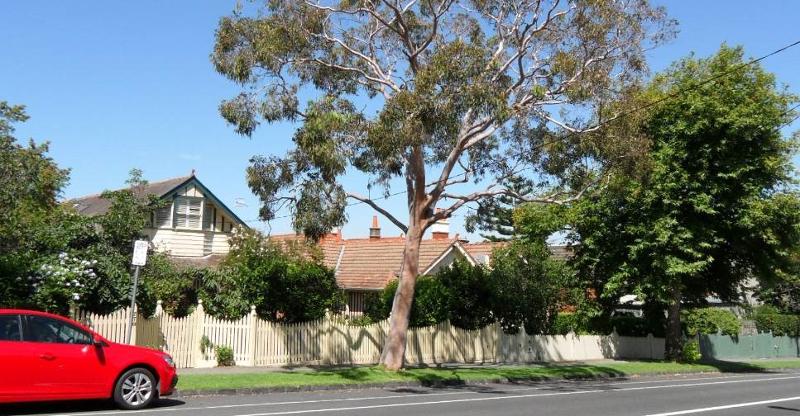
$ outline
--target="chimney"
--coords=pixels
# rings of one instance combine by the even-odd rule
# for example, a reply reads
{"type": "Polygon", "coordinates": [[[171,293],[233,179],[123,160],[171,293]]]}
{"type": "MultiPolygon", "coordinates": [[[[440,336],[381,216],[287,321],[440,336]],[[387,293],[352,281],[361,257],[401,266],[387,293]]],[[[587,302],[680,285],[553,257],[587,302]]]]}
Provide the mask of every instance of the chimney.
{"type": "Polygon", "coordinates": [[[370,239],[380,239],[381,235],[381,230],[379,226],[378,219],[377,215],[374,215],[372,221],[372,225],[370,228],[370,239]]]}
{"type": "Polygon", "coordinates": [[[323,237],[323,239],[335,241],[341,241],[342,239],[341,229],[337,227],[334,227],[330,232],[323,237]]]}
{"type": "MultiPolygon", "coordinates": [[[[449,239],[449,221],[446,217],[434,223],[431,227],[431,232],[432,239],[436,240],[449,239]]],[[[437,213],[441,211],[441,208],[437,208],[436,211],[437,213]]]]}

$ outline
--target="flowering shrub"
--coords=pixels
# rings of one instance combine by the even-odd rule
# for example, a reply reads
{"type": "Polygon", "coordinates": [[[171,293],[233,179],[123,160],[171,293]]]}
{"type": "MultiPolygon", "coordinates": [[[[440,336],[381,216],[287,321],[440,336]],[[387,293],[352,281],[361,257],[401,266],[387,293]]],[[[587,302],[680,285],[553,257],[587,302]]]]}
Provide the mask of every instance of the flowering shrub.
{"type": "Polygon", "coordinates": [[[93,287],[98,276],[93,268],[97,265],[97,260],[87,260],[72,256],[65,252],[61,252],[57,257],[46,258],[35,273],[29,277],[33,291],[33,301],[39,307],[45,310],[64,313],[68,306],[81,306],[82,301],[87,293],[87,287],[93,287]]]}

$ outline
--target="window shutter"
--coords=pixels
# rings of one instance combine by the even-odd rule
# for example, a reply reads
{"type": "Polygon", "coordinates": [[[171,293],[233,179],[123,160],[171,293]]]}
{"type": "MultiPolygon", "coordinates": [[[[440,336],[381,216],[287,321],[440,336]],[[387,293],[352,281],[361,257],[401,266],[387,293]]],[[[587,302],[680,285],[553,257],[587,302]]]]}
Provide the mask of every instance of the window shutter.
{"type": "Polygon", "coordinates": [[[166,227],[170,227],[172,205],[164,207],[157,209],[155,214],[156,222],[156,226],[160,228],[166,227]]]}
{"type": "Polygon", "coordinates": [[[188,228],[197,229],[201,228],[202,208],[202,200],[193,198],[187,200],[187,206],[186,227],[188,228]]]}
{"type": "Polygon", "coordinates": [[[199,229],[201,225],[201,215],[202,199],[198,198],[180,197],[175,199],[175,226],[181,228],[186,228],[199,229]]]}

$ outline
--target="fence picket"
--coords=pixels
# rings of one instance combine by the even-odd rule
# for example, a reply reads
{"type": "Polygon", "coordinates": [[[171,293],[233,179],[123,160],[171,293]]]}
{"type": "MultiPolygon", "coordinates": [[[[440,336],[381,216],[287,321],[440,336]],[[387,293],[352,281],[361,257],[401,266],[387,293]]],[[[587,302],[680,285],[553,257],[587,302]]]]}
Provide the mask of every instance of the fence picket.
{"type": "MultiPolygon", "coordinates": [[[[216,365],[214,350],[201,350],[201,340],[206,337],[213,346],[227,346],[233,349],[235,364],[246,366],[305,365],[317,364],[336,365],[371,364],[378,363],[389,325],[388,320],[365,326],[350,326],[343,317],[327,314],[323,319],[305,323],[282,324],[259,319],[253,307],[250,313],[237,320],[225,320],[206,315],[201,302],[191,315],[179,318],[163,313],[159,302],[156,315],[149,318],[138,316],[135,322],[135,341],[137,345],[163,350],[171,354],[180,368],[216,365]]],[[[463,330],[446,321],[430,327],[410,328],[408,333],[406,361],[411,364],[472,363],[517,363],[539,361],[587,360],[609,358],[663,358],[664,339],[651,337],[623,337],[613,333],[607,336],[587,335],[527,335],[522,327],[517,334],[505,334],[497,323],[475,330],[463,330]]],[[[103,315],[80,312],[78,318],[113,342],[124,342],[128,316],[131,311],[127,308],[103,315]]]]}

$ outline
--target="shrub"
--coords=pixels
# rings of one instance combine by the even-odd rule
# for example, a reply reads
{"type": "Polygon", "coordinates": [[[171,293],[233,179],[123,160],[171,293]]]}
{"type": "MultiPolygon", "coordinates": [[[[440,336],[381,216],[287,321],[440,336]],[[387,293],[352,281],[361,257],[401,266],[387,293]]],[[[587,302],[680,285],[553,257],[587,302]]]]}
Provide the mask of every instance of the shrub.
{"type": "Polygon", "coordinates": [[[346,323],[351,326],[367,326],[371,325],[375,323],[369,316],[365,315],[358,316],[353,316],[347,319],[346,323]]]}
{"type": "Polygon", "coordinates": [[[683,361],[689,363],[696,363],[702,359],[702,355],[700,349],[699,343],[695,340],[685,342],[683,349],[683,361]]]}
{"type": "MultiPolygon", "coordinates": [[[[231,294],[255,306],[259,316],[270,321],[292,323],[312,321],[324,317],[326,310],[336,310],[343,304],[342,292],[337,286],[334,271],[321,264],[318,251],[309,246],[274,243],[269,241],[265,241],[263,236],[255,230],[235,228],[231,236],[231,250],[222,267],[222,277],[230,281],[223,282],[222,286],[233,288],[231,294]]],[[[229,302],[222,310],[240,311],[240,302],[229,302]]]]}
{"type": "MultiPolygon", "coordinates": [[[[449,302],[447,289],[438,278],[428,276],[420,276],[417,280],[415,288],[415,295],[412,304],[409,327],[422,327],[434,325],[448,319],[448,310],[449,302]]],[[[366,306],[366,313],[373,321],[379,321],[387,318],[390,313],[395,293],[397,289],[398,280],[394,280],[388,283],[381,294],[379,299],[370,299],[366,306]]]]}
{"type": "Polygon", "coordinates": [[[620,315],[609,317],[606,315],[600,315],[589,318],[580,313],[559,313],[554,321],[553,325],[549,333],[563,335],[572,332],[579,335],[591,334],[594,335],[607,335],[616,330],[617,334],[623,336],[629,336],[642,337],[652,333],[655,336],[663,336],[663,327],[655,325],[645,318],[636,317],[631,315],[620,315]]]}
{"type": "Polygon", "coordinates": [[[755,322],[758,330],[762,332],[772,332],[773,335],[780,336],[800,336],[800,315],[782,314],[775,308],[770,306],[762,306],[755,309],[753,316],[755,322]]]}
{"type": "Polygon", "coordinates": [[[505,332],[513,333],[523,326],[527,334],[541,334],[549,332],[560,308],[564,304],[574,304],[571,291],[573,274],[563,261],[554,259],[547,246],[542,242],[519,241],[502,248],[494,250],[492,257],[492,268],[490,272],[492,284],[492,296],[490,302],[493,314],[505,332]]]}
{"type": "Polygon", "coordinates": [[[715,334],[720,333],[733,336],[738,335],[741,325],[739,319],[729,310],[717,308],[698,308],[689,310],[682,312],[682,320],[685,326],[686,331],[689,335],[704,334],[715,334]]]}
{"type": "Polygon", "coordinates": [[[232,348],[227,346],[216,346],[216,355],[217,365],[221,367],[228,366],[235,366],[234,355],[232,348]]]}
{"type": "Polygon", "coordinates": [[[578,334],[588,334],[589,332],[585,323],[579,314],[566,312],[564,313],[558,313],[549,332],[550,334],[565,335],[571,332],[578,334]]]}
{"type": "MultiPolygon", "coordinates": [[[[369,319],[375,322],[379,322],[388,318],[390,313],[391,303],[387,303],[386,298],[388,294],[386,289],[394,282],[390,282],[382,292],[370,292],[365,295],[364,304],[364,316],[369,317],[369,319]]],[[[391,293],[390,302],[395,293],[391,293]]],[[[396,289],[396,284],[392,286],[396,289]]]]}
{"type": "Polygon", "coordinates": [[[649,334],[657,335],[658,329],[656,328],[652,328],[647,320],[643,318],[630,315],[618,315],[612,317],[609,323],[613,330],[616,329],[617,334],[622,336],[643,337],[649,334]]]}
{"type": "Polygon", "coordinates": [[[491,303],[486,300],[491,299],[493,289],[492,285],[491,276],[483,266],[474,266],[462,261],[457,261],[450,267],[444,268],[437,273],[435,278],[439,280],[446,289],[448,316],[451,323],[457,327],[469,330],[482,328],[494,322],[491,303]]]}

